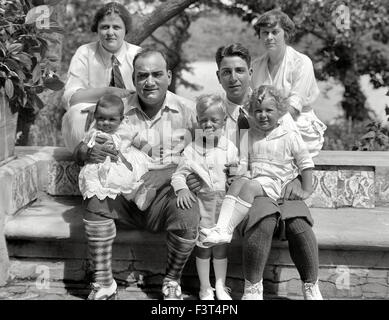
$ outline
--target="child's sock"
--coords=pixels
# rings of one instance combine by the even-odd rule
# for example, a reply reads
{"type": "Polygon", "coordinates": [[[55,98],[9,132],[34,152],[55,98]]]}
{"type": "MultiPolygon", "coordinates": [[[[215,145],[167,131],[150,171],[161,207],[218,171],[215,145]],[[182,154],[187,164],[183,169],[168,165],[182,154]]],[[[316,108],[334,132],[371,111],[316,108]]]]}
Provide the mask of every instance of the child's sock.
{"type": "Polygon", "coordinates": [[[221,259],[215,259],[214,257],[213,261],[213,265],[215,274],[215,280],[216,278],[215,285],[216,295],[219,301],[220,300],[231,300],[231,298],[229,294],[225,285],[226,280],[227,268],[228,261],[227,258],[221,259]]]}
{"type": "Polygon", "coordinates": [[[234,230],[244,218],[245,218],[249,211],[252,206],[253,205],[243,200],[239,197],[237,197],[233,213],[231,217],[227,226],[227,232],[231,234],[232,232],[233,234],[234,230]]]}
{"type": "Polygon", "coordinates": [[[225,285],[227,270],[227,265],[228,261],[227,258],[222,259],[218,259],[214,258],[213,260],[213,264],[215,276],[215,287],[224,287],[225,285]]]}
{"type": "Polygon", "coordinates": [[[89,251],[92,259],[94,272],[94,281],[104,287],[109,287],[114,282],[113,278],[111,265],[112,251],[112,245],[116,236],[116,227],[113,220],[99,221],[92,221],[84,220],[85,231],[88,241],[89,251]]]}
{"type": "Polygon", "coordinates": [[[200,283],[200,289],[206,289],[211,287],[209,274],[210,276],[210,258],[204,259],[202,259],[198,257],[196,257],[196,263],[197,271],[200,283]]]}
{"type": "Polygon", "coordinates": [[[234,196],[230,195],[226,195],[222,203],[218,220],[216,227],[222,230],[227,230],[230,221],[233,214],[235,208],[235,204],[237,200],[238,199],[234,196]]]}

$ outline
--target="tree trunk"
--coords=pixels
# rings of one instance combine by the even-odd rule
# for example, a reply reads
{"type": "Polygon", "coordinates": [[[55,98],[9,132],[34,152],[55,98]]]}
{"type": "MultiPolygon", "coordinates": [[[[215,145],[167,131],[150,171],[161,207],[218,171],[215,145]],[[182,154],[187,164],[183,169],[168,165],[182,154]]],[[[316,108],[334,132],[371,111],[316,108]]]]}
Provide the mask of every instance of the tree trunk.
{"type": "Polygon", "coordinates": [[[199,0],[170,0],[165,2],[158,7],[149,15],[142,19],[134,26],[126,40],[134,44],[139,45],[159,27],[175,16],[179,14],[188,7],[199,0]]]}
{"type": "Polygon", "coordinates": [[[353,120],[361,121],[370,119],[369,113],[365,106],[366,100],[365,96],[361,90],[360,81],[360,75],[356,72],[352,70],[348,70],[345,77],[342,81],[345,89],[344,95],[341,104],[344,111],[346,119],[350,118],[353,120]]]}

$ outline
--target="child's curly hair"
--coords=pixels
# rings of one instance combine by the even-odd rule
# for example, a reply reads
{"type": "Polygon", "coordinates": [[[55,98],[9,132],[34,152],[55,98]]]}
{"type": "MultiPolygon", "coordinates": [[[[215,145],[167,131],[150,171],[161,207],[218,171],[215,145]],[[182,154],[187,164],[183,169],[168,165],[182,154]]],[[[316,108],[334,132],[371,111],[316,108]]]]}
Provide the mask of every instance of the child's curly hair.
{"type": "Polygon", "coordinates": [[[288,104],[287,99],[282,93],[282,92],[271,85],[261,85],[253,91],[250,97],[249,104],[249,113],[252,114],[254,106],[258,104],[262,104],[263,100],[267,97],[268,97],[274,100],[276,104],[277,110],[284,114],[288,111],[288,104]]]}

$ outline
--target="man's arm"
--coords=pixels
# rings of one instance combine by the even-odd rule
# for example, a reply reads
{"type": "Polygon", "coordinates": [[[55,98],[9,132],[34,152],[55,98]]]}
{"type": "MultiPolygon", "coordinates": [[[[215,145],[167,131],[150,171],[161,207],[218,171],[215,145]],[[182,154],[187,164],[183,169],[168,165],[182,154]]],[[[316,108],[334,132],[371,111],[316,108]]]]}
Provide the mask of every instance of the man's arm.
{"type": "Polygon", "coordinates": [[[144,174],[141,179],[144,181],[144,185],[147,187],[152,188],[159,189],[170,184],[171,178],[176,169],[177,168],[173,167],[172,168],[168,168],[156,170],[152,170],[144,174]]]}

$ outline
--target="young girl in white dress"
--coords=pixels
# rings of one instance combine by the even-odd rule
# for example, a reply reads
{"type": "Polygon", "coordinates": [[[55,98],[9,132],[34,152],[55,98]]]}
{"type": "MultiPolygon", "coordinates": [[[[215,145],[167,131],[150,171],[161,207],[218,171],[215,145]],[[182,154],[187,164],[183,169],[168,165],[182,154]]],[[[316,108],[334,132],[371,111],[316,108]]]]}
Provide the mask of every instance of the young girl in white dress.
{"type": "Polygon", "coordinates": [[[255,90],[250,98],[249,113],[250,129],[243,135],[241,143],[240,166],[238,172],[242,177],[232,183],[223,202],[216,228],[202,230],[207,235],[203,241],[204,245],[218,245],[230,242],[235,228],[247,215],[256,197],[269,197],[277,202],[281,197],[281,189],[300,174],[302,179],[301,199],[306,199],[312,194],[312,171],[314,164],[305,143],[298,130],[292,130],[283,124],[280,120],[287,110],[288,102],[274,86],[264,85],[255,90]]]}
{"type": "Polygon", "coordinates": [[[145,210],[151,203],[155,196],[155,190],[143,188],[143,182],[141,178],[148,170],[149,156],[143,152],[132,146],[132,142],[137,133],[133,131],[130,127],[122,121],[124,117],[124,105],[122,99],[114,95],[104,95],[97,103],[94,115],[95,122],[84,138],[84,142],[91,148],[95,145],[97,136],[98,137],[107,139],[103,146],[114,149],[118,151],[118,162],[113,162],[108,155],[103,163],[88,163],[82,167],[79,176],[79,188],[84,199],[96,196],[100,201],[107,197],[114,199],[121,193],[126,199],[134,201],[141,211],[145,210]]]}

